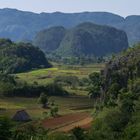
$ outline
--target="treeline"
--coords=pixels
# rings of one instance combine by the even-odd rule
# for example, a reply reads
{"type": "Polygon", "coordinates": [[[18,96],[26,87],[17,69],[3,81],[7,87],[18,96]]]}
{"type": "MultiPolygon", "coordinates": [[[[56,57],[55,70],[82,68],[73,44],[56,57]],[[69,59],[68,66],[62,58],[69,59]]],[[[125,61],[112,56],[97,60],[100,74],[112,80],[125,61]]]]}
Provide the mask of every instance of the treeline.
{"type": "Polygon", "coordinates": [[[53,54],[49,54],[47,55],[47,59],[53,62],[65,64],[63,65],[84,65],[96,63],[104,63],[104,62],[109,60],[110,56],[103,57],[101,56],[97,56],[99,57],[92,55],[94,56],[88,56],[84,55],[77,57],[72,56],[70,57],[66,57],[58,55],[54,53],[53,54]]]}
{"type": "Polygon", "coordinates": [[[39,97],[41,93],[45,93],[49,96],[63,96],[68,95],[68,92],[61,87],[61,86],[56,83],[51,83],[47,85],[39,85],[35,83],[32,85],[30,85],[26,83],[18,83],[16,82],[14,77],[6,74],[0,74],[0,96],[4,96],[15,97],[15,96],[20,97],[39,97]]]}

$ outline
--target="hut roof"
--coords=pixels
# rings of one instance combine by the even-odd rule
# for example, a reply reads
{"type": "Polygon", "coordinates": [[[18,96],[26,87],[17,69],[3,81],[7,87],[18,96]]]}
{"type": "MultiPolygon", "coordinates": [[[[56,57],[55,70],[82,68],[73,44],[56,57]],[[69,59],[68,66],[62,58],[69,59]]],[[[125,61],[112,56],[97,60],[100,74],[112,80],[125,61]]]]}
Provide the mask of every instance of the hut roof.
{"type": "Polygon", "coordinates": [[[15,121],[30,121],[31,119],[28,113],[24,110],[19,110],[21,111],[17,111],[15,115],[14,115],[12,119],[15,121]]]}

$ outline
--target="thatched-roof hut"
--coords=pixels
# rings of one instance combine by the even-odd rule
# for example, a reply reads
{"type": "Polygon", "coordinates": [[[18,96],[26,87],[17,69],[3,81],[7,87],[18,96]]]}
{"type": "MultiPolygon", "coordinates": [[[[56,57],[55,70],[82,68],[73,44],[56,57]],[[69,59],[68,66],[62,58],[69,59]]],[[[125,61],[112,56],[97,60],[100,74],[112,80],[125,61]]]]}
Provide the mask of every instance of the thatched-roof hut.
{"type": "Polygon", "coordinates": [[[12,120],[17,121],[26,122],[27,121],[31,121],[31,118],[28,113],[24,110],[19,110],[21,111],[17,111],[15,115],[13,116],[12,120]]]}

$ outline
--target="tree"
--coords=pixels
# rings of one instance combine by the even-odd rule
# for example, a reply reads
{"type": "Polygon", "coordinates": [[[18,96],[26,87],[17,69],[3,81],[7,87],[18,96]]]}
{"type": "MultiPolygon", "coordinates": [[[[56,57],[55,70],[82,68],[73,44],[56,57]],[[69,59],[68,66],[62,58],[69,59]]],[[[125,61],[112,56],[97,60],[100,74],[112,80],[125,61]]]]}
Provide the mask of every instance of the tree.
{"type": "Polygon", "coordinates": [[[100,73],[94,72],[95,73],[91,73],[89,76],[89,78],[92,84],[98,86],[100,86],[101,82],[101,80],[100,73]]]}
{"type": "Polygon", "coordinates": [[[95,100],[100,97],[100,87],[96,86],[93,85],[93,87],[92,85],[89,89],[89,97],[95,99],[95,100]]]}
{"type": "Polygon", "coordinates": [[[47,108],[48,101],[48,97],[47,94],[43,93],[42,92],[39,98],[39,103],[43,104],[42,105],[42,108],[47,108]]]}
{"type": "Polygon", "coordinates": [[[64,96],[68,95],[68,92],[63,88],[61,88],[63,87],[55,83],[51,83],[49,84],[45,87],[45,90],[49,96],[64,96]]]}
{"type": "Polygon", "coordinates": [[[9,119],[4,117],[0,117],[0,140],[10,140],[12,136],[12,131],[11,130],[12,126],[10,120],[9,119]]]}
{"type": "Polygon", "coordinates": [[[12,96],[12,94],[16,85],[16,81],[15,81],[14,77],[9,75],[0,73],[0,94],[4,96],[12,96]]]}
{"type": "Polygon", "coordinates": [[[100,74],[95,72],[95,73],[90,74],[89,77],[91,84],[90,88],[89,89],[89,96],[92,98],[96,99],[100,97],[100,91],[101,83],[101,79],[100,74]]]}
{"type": "Polygon", "coordinates": [[[50,114],[52,117],[56,117],[58,114],[58,110],[59,110],[57,106],[53,106],[52,108],[51,106],[50,114]]]}

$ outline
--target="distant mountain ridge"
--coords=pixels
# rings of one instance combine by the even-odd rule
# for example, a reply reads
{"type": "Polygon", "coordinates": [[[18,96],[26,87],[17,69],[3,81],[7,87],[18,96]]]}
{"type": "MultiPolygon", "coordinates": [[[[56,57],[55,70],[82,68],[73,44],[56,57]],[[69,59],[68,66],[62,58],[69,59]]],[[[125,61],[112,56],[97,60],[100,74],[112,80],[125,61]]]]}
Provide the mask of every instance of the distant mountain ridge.
{"type": "Polygon", "coordinates": [[[48,29],[40,31],[35,38],[33,42],[33,44],[43,50],[46,54],[51,53],[56,54],[59,56],[65,57],[69,57],[74,56],[74,57],[87,56],[95,56],[97,57],[109,55],[113,53],[117,53],[127,48],[128,48],[128,39],[126,34],[124,31],[116,29],[116,28],[105,25],[98,25],[90,22],[86,22],[78,25],[72,28],[68,29],[66,29],[62,26],[52,27],[48,29]]]}
{"type": "Polygon", "coordinates": [[[3,38],[9,38],[13,40],[14,41],[28,40],[32,40],[38,31],[54,26],[63,26],[67,28],[73,27],[81,23],[86,22],[92,22],[96,24],[112,26],[123,30],[127,33],[129,41],[130,44],[135,43],[140,41],[140,31],[139,33],[140,25],[140,16],[129,16],[125,18],[122,17],[115,14],[104,12],[93,12],[73,13],[62,13],[58,12],[52,13],[42,13],[38,14],[30,12],[20,11],[15,9],[11,9],[5,8],[7,9],[0,9],[0,37],[3,38]]]}

